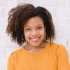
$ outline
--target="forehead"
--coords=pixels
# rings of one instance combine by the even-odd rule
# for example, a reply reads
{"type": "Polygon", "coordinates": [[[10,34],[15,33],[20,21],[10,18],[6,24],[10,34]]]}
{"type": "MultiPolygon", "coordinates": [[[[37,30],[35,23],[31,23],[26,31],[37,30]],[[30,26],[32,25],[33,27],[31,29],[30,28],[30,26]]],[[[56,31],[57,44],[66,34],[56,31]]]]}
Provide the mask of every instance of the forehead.
{"type": "Polygon", "coordinates": [[[40,25],[44,25],[43,21],[40,17],[36,16],[37,17],[33,17],[28,20],[24,25],[24,27],[29,26],[35,26],[40,25]]]}

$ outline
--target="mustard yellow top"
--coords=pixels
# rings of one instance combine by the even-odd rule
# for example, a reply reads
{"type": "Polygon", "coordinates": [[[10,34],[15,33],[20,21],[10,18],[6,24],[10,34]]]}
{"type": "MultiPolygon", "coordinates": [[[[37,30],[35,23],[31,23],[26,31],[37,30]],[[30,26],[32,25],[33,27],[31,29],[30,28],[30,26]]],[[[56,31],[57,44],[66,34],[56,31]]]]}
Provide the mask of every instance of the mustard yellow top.
{"type": "Polygon", "coordinates": [[[20,48],[20,49],[15,51],[9,56],[8,63],[8,70],[69,70],[69,67],[68,54],[64,46],[57,44],[48,42],[47,46],[43,49],[44,50],[38,53],[33,54],[35,53],[31,53],[24,49],[24,47],[20,48]]]}

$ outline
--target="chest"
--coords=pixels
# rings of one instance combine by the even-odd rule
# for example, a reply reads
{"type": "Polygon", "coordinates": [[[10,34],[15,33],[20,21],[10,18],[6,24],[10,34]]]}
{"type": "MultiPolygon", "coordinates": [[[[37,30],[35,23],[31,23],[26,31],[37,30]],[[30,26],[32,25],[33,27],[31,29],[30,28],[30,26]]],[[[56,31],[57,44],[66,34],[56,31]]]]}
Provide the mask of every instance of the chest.
{"type": "Polygon", "coordinates": [[[15,66],[16,70],[57,70],[57,60],[56,56],[52,53],[48,52],[48,54],[44,53],[46,54],[43,55],[38,56],[40,55],[37,56],[28,56],[26,55],[22,57],[19,57],[16,61],[16,62],[15,66]]]}

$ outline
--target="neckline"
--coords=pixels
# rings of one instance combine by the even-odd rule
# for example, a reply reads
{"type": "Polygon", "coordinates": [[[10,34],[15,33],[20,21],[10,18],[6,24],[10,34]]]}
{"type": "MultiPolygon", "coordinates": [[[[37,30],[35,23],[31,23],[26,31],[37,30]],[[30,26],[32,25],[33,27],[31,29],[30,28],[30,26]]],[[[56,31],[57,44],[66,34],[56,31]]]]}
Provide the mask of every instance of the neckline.
{"type": "Polygon", "coordinates": [[[47,42],[47,44],[45,48],[40,52],[36,53],[32,53],[28,51],[23,47],[25,46],[22,47],[24,52],[26,52],[24,53],[30,55],[34,56],[43,54],[46,50],[47,51],[50,45],[50,42],[47,42]]]}

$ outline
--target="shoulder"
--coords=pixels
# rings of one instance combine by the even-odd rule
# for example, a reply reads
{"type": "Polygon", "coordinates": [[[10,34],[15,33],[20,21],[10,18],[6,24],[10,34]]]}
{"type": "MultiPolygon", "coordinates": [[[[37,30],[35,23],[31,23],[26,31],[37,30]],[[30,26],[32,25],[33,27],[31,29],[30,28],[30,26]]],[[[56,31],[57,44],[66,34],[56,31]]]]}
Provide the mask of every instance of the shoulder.
{"type": "Polygon", "coordinates": [[[66,56],[67,57],[68,56],[68,52],[65,46],[61,44],[53,43],[51,45],[55,50],[55,54],[56,52],[57,56],[61,55],[62,56],[66,56]]]}
{"type": "Polygon", "coordinates": [[[50,42],[50,47],[62,49],[66,49],[64,45],[52,42],[50,42]]]}
{"type": "Polygon", "coordinates": [[[24,54],[23,47],[22,47],[19,49],[14,51],[9,55],[8,60],[8,64],[13,64],[15,61],[16,59],[16,61],[24,55],[23,52],[24,54]]]}
{"type": "Polygon", "coordinates": [[[21,52],[25,52],[23,50],[23,47],[20,48],[14,51],[10,54],[10,57],[14,57],[19,55],[23,53],[21,52]]]}
{"type": "Polygon", "coordinates": [[[64,45],[56,43],[50,42],[50,46],[48,46],[52,49],[50,50],[53,50],[58,53],[63,53],[61,52],[65,53],[68,53],[66,47],[64,45]]]}
{"type": "MultiPolygon", "coordinates": [[[[65,46],[61,44],[53,43],[55,44],[53,45],[57,45],[57,50],[61,51],[64,50],[62,51],[67,51],[65,46]]],[[[56,46],[55,46],[55,47],[56,47],[56,46]]]]}

